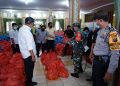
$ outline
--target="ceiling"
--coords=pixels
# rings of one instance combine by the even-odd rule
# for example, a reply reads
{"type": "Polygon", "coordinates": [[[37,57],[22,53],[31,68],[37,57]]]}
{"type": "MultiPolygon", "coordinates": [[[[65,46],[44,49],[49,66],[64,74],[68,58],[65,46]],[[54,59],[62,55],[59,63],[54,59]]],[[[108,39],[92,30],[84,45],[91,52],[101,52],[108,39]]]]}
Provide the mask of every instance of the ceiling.
{"type": "MultiPolygon", "coordinates": [[[[25,0],[0,0],[0,9],[10,9],[25,10],[46,10],[50,9],[57,10],[67,10],[68,8],[68,0],[26,0],[26,1],[26,5],[23,1],[25,1],[25,0]],[[27,1],[31,1],[29,4],[27,1]]],[[[105,6],[109,6],[112,5],[112,7],[114,3],[112,2],[115,0],[80,0],[80,4],[82,12],[83,11],[88,11],[92,10],[92,11],[100,8],[105,6]]]]}

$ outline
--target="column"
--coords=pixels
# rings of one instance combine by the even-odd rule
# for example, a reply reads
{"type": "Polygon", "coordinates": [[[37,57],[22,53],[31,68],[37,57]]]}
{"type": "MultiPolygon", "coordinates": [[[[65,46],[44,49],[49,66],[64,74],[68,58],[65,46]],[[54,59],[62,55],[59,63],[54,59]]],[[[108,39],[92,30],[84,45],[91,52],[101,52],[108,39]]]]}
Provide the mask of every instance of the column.
{"type": "Polygon", "coordinates": [[[115,6],[114,4],[115,8],[115,12],[116,24],[116,28],[120,33],[120,0],[114,0],[115,2],[115,6]]]}
{"type": "Polygon", "coordinates": [[[73,3],[72,5],[73,0],[69,0],[69,24],[72,25],[73,19],[72,21],[73,17],[72,19],[73,15],[72,13],[73,7],[73,3]]]}
{"type": "MultiPolygon", "coordinates": [[[[115,4],[114,7],[115,5],[115,17],[116,23],[115,21],[116,25],[116,28],[119,32],[120,34],[120,0],[114,0],[115,4]]],[[[119,64],[118,68],[115,73],[114,80],[113,79],[114,83],[113,81],[113,86],[120,86],[120,62],[119,60],[119,64]]]]}
{"type": "Polygon", "coordinates": [[[69,0],[69,20],[70,24],[78,22],[80,22],[80,0],[69,0]]]}

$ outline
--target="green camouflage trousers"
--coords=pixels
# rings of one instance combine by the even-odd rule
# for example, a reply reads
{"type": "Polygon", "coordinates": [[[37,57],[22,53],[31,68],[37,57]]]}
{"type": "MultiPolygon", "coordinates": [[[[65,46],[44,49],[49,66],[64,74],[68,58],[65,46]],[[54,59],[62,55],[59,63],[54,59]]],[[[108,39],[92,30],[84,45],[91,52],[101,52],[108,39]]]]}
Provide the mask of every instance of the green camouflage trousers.
{"type": "Polygon", "coordinates": [[[82,56],[84,49],[82,42],[79,42],[79,43],[74,40],[73,40],[69,42],[70,46],[71,44],[73,48],[73,57],[74,71],[76,73],[80,73],[82,69],[82,56]]]}

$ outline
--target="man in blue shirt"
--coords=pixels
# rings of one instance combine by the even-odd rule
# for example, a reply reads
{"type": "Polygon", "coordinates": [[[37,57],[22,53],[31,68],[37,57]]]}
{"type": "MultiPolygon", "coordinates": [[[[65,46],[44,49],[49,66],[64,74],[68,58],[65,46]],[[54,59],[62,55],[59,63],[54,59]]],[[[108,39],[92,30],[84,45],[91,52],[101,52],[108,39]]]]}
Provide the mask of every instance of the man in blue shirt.
{"type": "Polygon", "coordinates": [[[40,48],[42,48],[42,52],[44,52],[46,49],[46,43],[47,35],[47,31],[44,29],[46,29],[45,25],[42,25],[41,28],[37,29],[36,32],[36,40],[37,46],[36,44],[37,52],[37,57],[39,57],[40,48]]]}
{"type": "MultiPolygon", "coordinates": [[[[108,19],[108,15],[106,13],[100,12],[96,14],[95,18],[94,18],[96,23],[100,26],[100,30],[98,31],[95,45],[93,51],[94,56],[93,65],[93,86],[108,86],[109,82],[111,82],[112,78],[114,72],[118,66],[119,56],[120,56],[119,51],[120,49],[116,47],[113,46],[117,46],[117,43],[113,44],[112,46],[110,38],[111,39],[111,36],[112,37],[112,43],[114,41],[114,37],[113,37],[110,35],[113,34],[114,34],[118,36],[118,34],[116,30],[110,27],[109,26],[108,19]]],[[[120,42],[116,40],[115,40],[115,42],[120,42]]]]}

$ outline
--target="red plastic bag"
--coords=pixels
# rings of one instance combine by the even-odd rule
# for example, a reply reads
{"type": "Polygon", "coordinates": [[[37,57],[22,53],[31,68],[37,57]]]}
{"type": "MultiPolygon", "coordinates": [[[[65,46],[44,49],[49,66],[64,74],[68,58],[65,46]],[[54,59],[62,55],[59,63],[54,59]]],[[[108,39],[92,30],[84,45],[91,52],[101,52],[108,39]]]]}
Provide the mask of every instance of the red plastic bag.
{"type": "Polygon", "coordinates": [[[43,65],[47,65],[49,60],[50,60],[50,58],[49,54],[45,54],[47,55],[41,57],[41,61],[43,65]]]}
{"type": "Polygon", "coordinates": [[[58,74],[57,65],[56,61],[54,60],[50,62],[49,63],[46,67],[47,67],[47,79],[51,80],[55,80],[59,78],[58,74]]]}
{"type": "Polygon", "coordinates": [[[57,59],[59,60],[56,60],[57,68],[59,76],[60,77],[67,78],[69,75],[68,70],[66,69],[64,64],[61,59],[57,59]]]}
{"type": "Polygon", "coordinates": [[[77,31],[75,40],[78,42],[80,42],[82,39],[82,35],[79,31],[78,33],[77,31]]]}
{"type": "Polygon", "coordinates": [[[9,64],[9,57],[7,56],[10,56],[6,54],[8,53],[0,53],[0,67],[5,66],[9,64]]]}
{"type": "Polygon", "coordinates": [[[62,55],[63,54],[63,50],[65,46],[65,44],[57,44],[56,47],[56,51],[57,55],[62,55]]]}
{"type": "Polygon", "coordinates": [[[69,76],[68,70],[64,68],[59,68],[58,73],[59,73],[59,77],[68,78],[69,76]]]}
{"type": "Polygon", "coordinates": [[[59,78],[57,70],[53,69],[49,70],[47,72],[47,79],[52,80],[57,80],[59,78]]]}
{"type": "Polygon", "coordinates": [[[51,51],[50,53],[49,51],[50,60],[56,60],[57,58],[57,54],[56,53],[51,51]]]}
{"type": "Polygon", "coordinates": [[[49,61],[49,63],[50,64],[46,65],[47,73],[46,77],[47,75],[47,79],[51,80],[55,80],[59,78],[58,74],[57,65],[55,60],[51,61],[49,61]]]}

